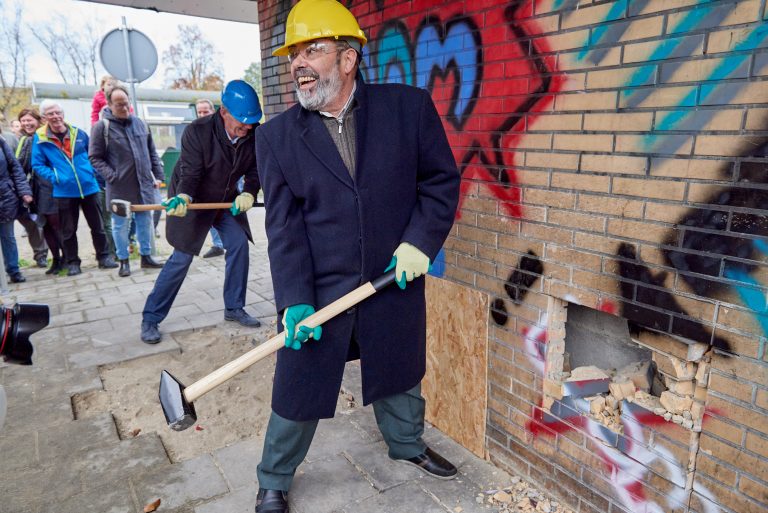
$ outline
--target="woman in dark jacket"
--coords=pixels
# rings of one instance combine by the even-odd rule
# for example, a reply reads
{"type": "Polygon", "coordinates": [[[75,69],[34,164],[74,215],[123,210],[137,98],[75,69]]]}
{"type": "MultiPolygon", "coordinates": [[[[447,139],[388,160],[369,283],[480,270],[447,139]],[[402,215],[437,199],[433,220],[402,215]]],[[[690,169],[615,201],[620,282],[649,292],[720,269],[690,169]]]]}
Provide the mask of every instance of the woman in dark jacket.
{"type": "Polygon", "coordinates": [[[53,274],[63,269],[63,260],[61,234],[58,212],[58,206],[53,194],[53,188],[51,183],[34,173],[31,163],[32,144],[35,132],[42,124],[42,119],[40,115],[35,109],[26,108],[20,111],[18,118],[22,126],[22,134],[16,152],[16,157],[21,165],[29,181],[33,194],[35,211],[37,215],[37,223],[43,226],[43,233],[46,242],[51,252],[53,259],[51,267],[47,270],[45,274],[53,274]]]}
{"type": "Polygon", "coordinates": [[[32,193],[21,166],[14,156],[12,149],[4,140],[0,138],[0,240],[6,271],[10,277],[11,282],[18,283],[27,281],[19,270],[18,252],[14,235],[14,223],[21,205],[19,199],[28,204],[32,202],[32,193]]]}

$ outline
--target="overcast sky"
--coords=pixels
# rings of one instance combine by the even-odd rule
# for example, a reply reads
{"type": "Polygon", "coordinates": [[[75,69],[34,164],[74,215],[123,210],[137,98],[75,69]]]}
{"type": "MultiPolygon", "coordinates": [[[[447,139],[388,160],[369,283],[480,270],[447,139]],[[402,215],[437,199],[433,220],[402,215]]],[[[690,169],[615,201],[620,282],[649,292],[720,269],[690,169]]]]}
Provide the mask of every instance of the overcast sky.
{"type": "MultiPolygon", "coordinates": [[[[225,82],[242,76],[244,71],[252,62],[260,60],[258,25],[171,14],[72,0],[23,0],[24,21],[33,27],[60,13],[72,21],[69,30],[77,30],[77,23],[92,19],[98,21],[103,28],[102,36],[111,30],[121,25],[121,17],[125,16],[129,26],[142,32],[152,40],[158,52],[159,68],[152,77],[142,83],[140,87],[161,88],[165,82],[162,54],[170,45],[175,43],[178,33],[177,27],[181,24],[195,24],[199,26],[204,36],[218,50],[225,82]]],[[[51,82],[62,82],[52,61],[47,57],[44,48],[28,33],[27,42],[31,52],[28,68],[28,81],[51,82]]],[[[4,8],[0,14],[0,22],[6,22],[4,18],[12,15],[14,0],[3,0],[4,8]]],[[[103,75],[104,71],[100,69],[97,76],[103,75]]]]}

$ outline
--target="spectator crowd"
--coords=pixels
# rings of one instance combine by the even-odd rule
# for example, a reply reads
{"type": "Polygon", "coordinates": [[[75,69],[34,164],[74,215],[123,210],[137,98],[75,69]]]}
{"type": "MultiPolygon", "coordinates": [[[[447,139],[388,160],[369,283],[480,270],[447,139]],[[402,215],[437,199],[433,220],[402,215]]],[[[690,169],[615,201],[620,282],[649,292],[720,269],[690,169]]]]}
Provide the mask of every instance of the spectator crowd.
{"type": "MultiPolygon", "coordinates": [[[[158,236],[157,227],[161,212],[135,212],[126,217],[111,215],[109,205],[112,200],[123,200],[135,204],[161,203],[160,187],[164,178],[164,170],[148,126],[134,114],[128,89],[112,77],[104,76],[94,96],[89,130],[68,123],[63,107],[56,100],[44,100],[38,107],[24,107],[10,123],[10,131],[0,132],[0,239],[5,270],[12,283],[27,281],[20,270],[17,244],[14,234],[15,220],[23,226],[37,267],[47,268],[46,274],[72,276],[82,273],[77,231],[81,212],[88,226],[99,269],[117,269],[120,277],[130,275],[129,255],[137,250],[141,268],[162,268],[163,264],[152,256],[152,238],[158,236]]],[[[218,250],[222,245],[216,233],[214,249],[218,250]]],[[[198,113],[202,116],[215,112],[209,101],[210,111],[198,113]]]]}

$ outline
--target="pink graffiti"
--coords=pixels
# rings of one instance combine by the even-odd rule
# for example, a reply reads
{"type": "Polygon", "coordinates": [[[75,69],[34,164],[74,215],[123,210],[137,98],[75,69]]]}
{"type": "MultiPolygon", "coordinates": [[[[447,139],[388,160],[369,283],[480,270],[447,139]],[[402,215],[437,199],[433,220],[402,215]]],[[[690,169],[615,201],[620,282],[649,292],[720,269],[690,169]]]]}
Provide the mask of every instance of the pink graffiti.
{"type": "MultiPolygon", "coordinates": [[[[615,447],[614,435],[608,428],[584,414],[579,414],[557,417],[545,411],[540,400],[526,425],[527,429],[535,436],[553,437],[572,430],[585,432],[594,442],[595,451],[603,463],[617,497],[632,513],[664,513],[687,502],[687,462],[682,465],[676,462],[676,457],[666,448],[657,444],[650,450],[641,426],[655,427],[659,430],[672,429],[683,429],[659,416],[642,408],[625,409],[621,418],[624,436],[620,438],[621,450],[615,447]],[[648,499],[644,483],[648,481],[651,465],[658,461],[664,469],[666,477],[674,486],[668,496],[667,504],[661,505],[648,499]]],[[[546,315],[541,319],[541,325],[530,328],[525,327],[520,329],[525,341],[525,348],[531,365],[543,374],[546,368],[544,345],[548,339],[545,327],[547,320],[546,315]]],[[[717,513],[721,510],[709,502],[702,502],[703,513],[717,513]]],[[[712,500],[714,496],[705,486],[697,486],[697,493],[712,500]]],[[[574,411],[559,400],[549,410],[574,411]]],[[[715,410],[707,409],[703,420],[704,424],[712,414],[721,414],[715,410]]],[[[611,302],[604,302],[601,309],[606,312],[615,308],[611,302]]],[[[574,297],[566,297],[569,302],[576,302],[574,297]]]]}

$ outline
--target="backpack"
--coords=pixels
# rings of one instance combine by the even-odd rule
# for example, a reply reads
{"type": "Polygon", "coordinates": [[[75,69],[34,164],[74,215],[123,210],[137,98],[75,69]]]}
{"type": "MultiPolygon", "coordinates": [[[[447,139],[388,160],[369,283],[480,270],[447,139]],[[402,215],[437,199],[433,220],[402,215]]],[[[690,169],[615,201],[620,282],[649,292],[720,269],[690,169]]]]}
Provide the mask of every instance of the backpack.
{"type": "MultiPolygon", "coordinates": [[[[102,122],[104,126],[104,132],[103,134],[105,146],[105,152],[108,148],[109,136],[109,132],[110,120],[106,118],[102,118],[102,122]]],[[[144,127],[146,132],[149,132],[149,129],[144,122],[144,121],[137,117],[134,118],[144,127]]]]}

